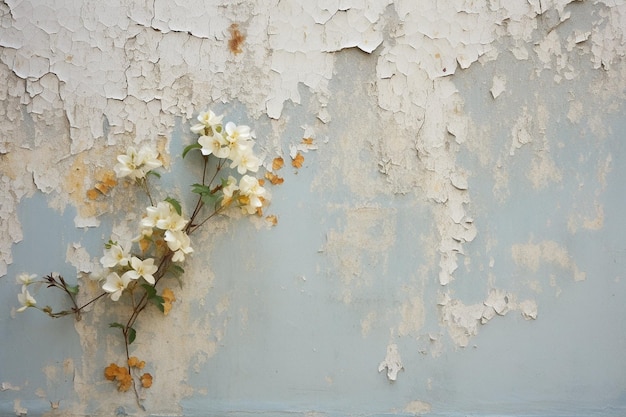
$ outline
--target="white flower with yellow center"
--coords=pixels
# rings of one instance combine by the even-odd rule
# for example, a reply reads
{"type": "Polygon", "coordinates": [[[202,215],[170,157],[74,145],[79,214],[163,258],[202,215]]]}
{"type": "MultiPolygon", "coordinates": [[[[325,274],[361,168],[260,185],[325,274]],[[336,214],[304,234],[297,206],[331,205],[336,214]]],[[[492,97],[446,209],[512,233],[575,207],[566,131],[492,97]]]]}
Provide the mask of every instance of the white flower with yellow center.
{"type": "Polygon", "coordinates": [[[228,157],[230,153],[229,143],[220,133],[216,133],[211,136],[204,135],[199,137],[197,142],[202,146],[201,153],[206,156],[212,154],[218,158],[224,158],[228,157]]]}
{"type": "Polygon", "coordinates": [[[223,117],[222,115],[218,116],[213,112],[209,110],[210,111],[200,113],[197,118],[199,123],[192,126],[190,130],[194,133],[202,135],[206,134],[209,129],[215,132],[220,130],[221,122],[223,117]]]}
{"type": "Polygon", "coordinates": [[[124,155],[118,155],[117,159],[118,163],[114,166],[114,170],[119,178],[128,176],[132,179],[138,179],[145,178],[146,174],[150,171],[163,165],[158,158],[158,153],[154,150],[146,146],[143,147],[138,151],[132,146],[127,149],[127,153],[124,155]]]}
{"type": "Polygon", "coordinates": [[[242,196],[244,196],[245,203],[242,207],[243,211],[249,214],[253,214],[257,212],[257,209],[263,207],[263,202],[267,196],[267,191],[259,183],[258,179],[248,175],[244,175],[240,180],[239,185],[239,189],[242,196]]]}
{"type": "Polygon", "coordinates": [[[185,255],[192,253],[193,249],[190,245],[190,239],[188,235],[182,231],[171,231],[169,230],[165,232],[164,240],[167,242],[168,248],[174,252],[172,259],[172,261],[177,262],[183,262],[185,259],[185,255]]]}
{"type": "Polygon", "coordinates": [[[102,287],[105,292],[110,293],[110,296],[113,301],[117,301],[120,297],[122,293],[127,287],[131,280],[129,274],[130,270],[121,276],[115,272],[110,273],[107,277],[105,282],[102,287]]]}
{"type": "Polygon", "coordinates": [[[25,285],[22,287],[22,291],[18,296],[18,300],[21,305],[21,307],[17,309],[17,312],[22,312],[28,308],[30,307],[34,307],[36,305],[36,301],[29,292],[25,285]]]}
{"type": "Polygon", "coordinates": [[[137,257],[133,256],[130,261],[130,263],[132,270],[128,271],[129,277],[132,281],[143,277],[147,282],[151,284],[155,284],[155,279],[153,275],[159,269],[154,263],[154,259],[150,258],[143,260],[137,257]]]}
{"type": "Polygon", "coordinates": [[[115,243],[110,243],[105,250],[104,255],[100,260],[100,262],[104,267],[108,268],[112,268],[119,265],[121,266],[125,266],[129,263],[130,256],[119,244],[115,243]]]}

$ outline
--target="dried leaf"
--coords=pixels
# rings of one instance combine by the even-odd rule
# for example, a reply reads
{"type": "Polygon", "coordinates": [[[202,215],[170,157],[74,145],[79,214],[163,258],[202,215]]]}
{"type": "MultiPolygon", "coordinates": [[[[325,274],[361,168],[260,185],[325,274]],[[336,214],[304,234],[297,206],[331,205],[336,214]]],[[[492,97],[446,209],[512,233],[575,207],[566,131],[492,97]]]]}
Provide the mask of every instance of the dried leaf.
{"type": "Polygon", "coordinates": [[[150,373],[145,373],[140,377],[141,383],[143,388],[149,388],[152,386],[152,382],[153,378],[150,373]]]}
{"type": "Polygon", "coordinates": [[[276,185],[282,184],[284,181],[284,179],[275,174],[271,172],[266,172],[265,174],[265,178],[269,180],[271,184],[276,185]]]}
{"type": "Polygon", "coordinates": [[[279,170],[280,169],[284,166],[284,161],[282,157],[277,157],[273,160],[272,165],[272,170],[275,171],[279,170]]]}
{"type": "Polygon", "coordinates": [[[292,166],[296,168],[301,168],[304,162],[304,156],[299,152],[298,152],[292,161],[292,166]]]}
{"type": "Polygon", "coordinates": [[[164,300],[167,301],[171,302],[176,301],[176,298],[173,291],[171,289],[167,288],[165,288],[162,293],[162,295],[161,295],[164,300]]]}

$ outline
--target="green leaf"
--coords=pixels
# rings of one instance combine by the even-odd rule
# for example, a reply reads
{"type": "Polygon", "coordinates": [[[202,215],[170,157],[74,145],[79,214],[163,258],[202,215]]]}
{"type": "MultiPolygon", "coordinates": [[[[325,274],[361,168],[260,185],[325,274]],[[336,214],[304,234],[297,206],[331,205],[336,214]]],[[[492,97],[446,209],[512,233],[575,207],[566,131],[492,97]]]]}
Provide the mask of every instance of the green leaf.
{"type": "Polygon", "coordinates": [[[163,313],[164,313],[164,305],[163,305],[165,301],[162,297],[157,295],[149,300],[163,313]]]}
{"type": "Polygon", "coordinates": [[[174,275],[178,276],[184,274],[185,271],[184,270],[181,266],[174,264],[172,264],[169,269],[174,275]]]}
{"type": "Polygon", "coordinates": [[[74,295],[77,295],[79,291],[79,286],[77,285],[73,286],[69,285],[66,285],[66,288],[68,292],[74,295]]]}
{"type": "Polygon", "coordinates": [[[186,158],[185,157],[189,151],[196,149],[201,149],[202,146],[198,143],[194,143],[185,147],[182,154],[182,158],[186,158]]]}
{"type": "Polygon", "coordinates": [[[129,329],[128,327],[128,343],[129,345],[133,343],[136,338],[136,332],[134,328],[130,327],[129,329]]]}
{"type": "Polygon", "coordinates": [[[209,187],[205,185],[196,183],[192,185],[192,192],[193,192],[202,196],[209,194],[211,194],[211,191],[209,187]]]}
{"type": "Polygon", "coordinates": [[[164,200],[167,202],[171,204],[174,208],[178,214],[178,215],[182,215],[182,211],[180,203],[175,199],[170,197],[168,197],[164,200]]]}
{"type": "Polygon", "coordinates": [[[161,312],[165,311],[163,306],[164,300],[161,296],[157,295],[157,293],[155,287],[149,284],[142,284],[142,287],[146,290],[146,294],[149,301],[158,307],[161,312]]]}
{"type": "Polygon", "coordinates": [[[216,211],[219,209],[222,204],[222,202],[224,199],[224,194],[219,193],[221,194],[217,196],[212,200],[216,203],[215,204],[213,207],[216,211]]]}
{"type": "Polygon", "coordinates": [[[146,176],[151,175],[153,175],[157,177],[157,178],[161,178],[161,174],[153,170],[151,170],[146,173],[146,176]]]}
{"type": "Polygon", "coordinates": [[[124,329],[124,326],[120,323],[114,322],[109,324],[109,327],[114,328],[119,328],[124,329]]]}
{"type": "Polygon", "coordinates": [[[218,200],[222,198],[221,194],[206,194],[201,197],[203,203],[209,206],[214,205],[218,202],[218,200]]]}
{"type": "Polygon", "coordinates": [[[145,289],[147,296],[149,299],[155,296],[156,296],[156,290],[154,286],[146,283],[140,285],[145,289]]]}

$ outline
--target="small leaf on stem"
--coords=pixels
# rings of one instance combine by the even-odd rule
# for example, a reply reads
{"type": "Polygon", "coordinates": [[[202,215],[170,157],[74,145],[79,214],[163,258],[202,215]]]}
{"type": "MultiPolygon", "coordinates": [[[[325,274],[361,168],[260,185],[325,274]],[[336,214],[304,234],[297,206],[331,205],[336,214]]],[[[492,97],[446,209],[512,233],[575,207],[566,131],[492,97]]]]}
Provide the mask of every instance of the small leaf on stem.
{"type": "Polygon", "coordinates": [[[168,197],[164,200],[173,206],[178,215],[182,215],[182,209],[179,201],[171,197],[168,197]]]}
{"type": "Polygon", "coordinates": [[[129,345],[133,343],[136,338],[136,332],[134,328],[130,327],[128,329],[128,343],[129,345]]]}
{"type": "Polygon", "coordinates": [[[182,159],[183,157],[184,159],[188,152],[194,149],[201,149],[202,146],[198,143],[194,143],[185,147],[182,154],[182,159]]]}

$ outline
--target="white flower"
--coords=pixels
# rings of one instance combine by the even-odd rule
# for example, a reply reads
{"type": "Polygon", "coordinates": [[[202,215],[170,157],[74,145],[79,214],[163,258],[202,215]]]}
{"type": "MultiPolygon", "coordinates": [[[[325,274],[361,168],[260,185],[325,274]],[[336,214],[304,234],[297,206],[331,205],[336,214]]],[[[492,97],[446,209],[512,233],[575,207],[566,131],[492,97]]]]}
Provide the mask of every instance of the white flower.
{"type": "Polygon", "coordinates": [[[221,130],[217,128],[221,125],[221,122],[223,117],[222,115],[218,116],[210,110],[209,111],[200,113],[197,118],[200,123],[192,126],[190,130],[194,133],[203,135],[208,128],[214,131],[221,130]]]}
{"type": "Polygon", "coordinates": [[[18,296],[18,300],[19,302],[22,306],[18,308],[17,312],[22,312],[28,308],[28,307],[32,307],[36,305],[36,301],[31,295],[28,291],[27,287],[25,285],[22,287],[22,291],[18,296]]]}
{"type": "Polygon", "coordinates": [[[162,230],[180,231],[184,228],[188,221],[186,220],[176,212],[172,211],[169,217],[160,220],[156,222],[156,227],[162,230]]]}
{"type": "Polygon", "coordinates": [[[260,159],[255,156],[253,152],[251,147],[245,147],[238,152],[236,152],[234,156],[231,153],[231,158],[232,162],[229,168],[233,168],[237,167],[238,174],[244,174],[248,171],[257,172],[261,163],[260,159]]]}
{"type": "Polygon", "coordinates": [[[225,186],[223,186],[222,191],[225,197],[230,199],[233,195],[235,192],[239,190],[239,188],[237,184],[237,180],[234,176],[229,176],[225,186]]]}
{"type": "Polygon", "coordinates": [[[118,265],[124,266],[128,264],[130,256],[119,244],[115,243],[110,243],[104,252],[104,256],[100,259],[100,263],[107,268],[112,268],[118,265]]]}
{"type": "Polygon", "coordinates": [[[130,270],[120,277],[116,272],[112,272],[107,276],[106,281],[102,287],[104,291],[111,294],[111,299],[116,302],[120,297],[122,293],[127,287],[131,280],[129,274],[130,270]]]}
{"type": "Polygon", "coordinates": [[[159,202],[156,207],[152,206],[146,208],[146,216],[141,221],[141,226],[145,228],[151,228],[156,227],[157,222],[161,220],[166,219],[170,216],[171,210],[171,205],[166,202],[159,202]]]}
{"type": "Polygon", "coordinates": [[[162,162],[158,158],[159,154],[156,150],[148,146],[144,146],[139,150],[138,157],[144,175],[148,172],[152,170],[162,166],[162,162]]]}
{"type": "Polygon", "coordinates": [[[133,179],[137,179],[144,178],[148,172],[163,165],[159,159],[158,161],[158,153],[154,150],[146,146],[142,147],[139,152],[132,146],[127,149],[127,153],[124,155],[119,155],[117,158],[118,163],[113,167],[119,179],[120,178],[128,176],[133,179]]]}
{"type": "Polygon", "coordinates": [[[150,258],[143,260],[143,261],[137,257],[133,256],[131,259],[130,263],[132,270],[127,272],[130,279],[133,280],[143,277],[147,282],[151,284],[155,284],[155,280],[153,274],[158,271],[158,267],[154,263],[154,259],[150,258]]]}
{"type": "Polygon", "coordinates": [[[23,286],[27,286],[35,282],[36,277],[38,276],[36,274],[32,274],[30,275],[26,273],[19,274],[16,278],[18,284],[22,284],[23,286]]]}
{"type": "Polygon", "coordinates": [[[263,200],[265,200],[267,196],[267,191],[259,183],[257,178],[245,174],[240,180],[239,187],[241,195],[245,197],[246,204],[242,206],[242,209],[249,214],[254,214],[257,210],[259,208],[263,206],[263,200]]]}
{"type": "MultiPolygon", "coordinates": [[[[171,204],[167,202],[159,202],[156,207],[152,206],[146,208],[147,216],[142,219],[141,224],[142,228],[151,228],[156,227],[162,230],[182,230],[188,222],[185,219],[177,213],[171,204]]],[[[146,235],[145,231],[143,234],[146,235]]]]}
{"type": "Polygon", "coordinates": [[[185,255],[194,252],[190,245],[190,239],[188,235],[182,231],[171,231],[169,230],[165,232],[164,240],[167,242],[168,248],[174,252],[172,259],[175,262],[181,262],[185,260],[185,255]]]}
{"type": "Polygon", "coordinates": [[[246,141],[252,139],[251,134],[250,127],[246,125],[236,125],[232,122],[228,122],[225,126],[226,138],[231,143],[236,143],[242,141],[246,141]]]}
{"type": "Polygon", "coordinates": [[[202,146],[201,151],[202,155],[208,155],[212,154],[219,158],[225,158],[229,156],[230,151],[227,140],[219,133],[216,133],[211,136],[206,136],[204,135],[199,137],[197,142],[202,146]]]}

